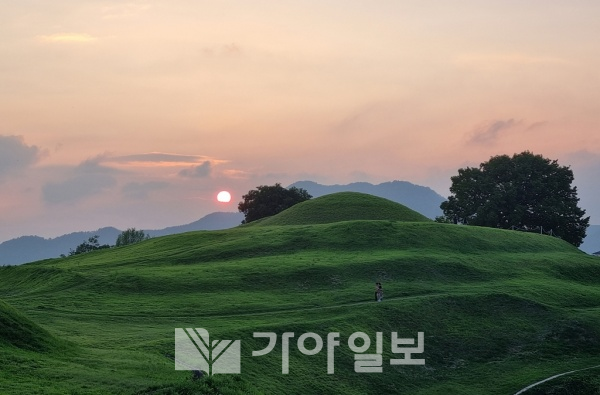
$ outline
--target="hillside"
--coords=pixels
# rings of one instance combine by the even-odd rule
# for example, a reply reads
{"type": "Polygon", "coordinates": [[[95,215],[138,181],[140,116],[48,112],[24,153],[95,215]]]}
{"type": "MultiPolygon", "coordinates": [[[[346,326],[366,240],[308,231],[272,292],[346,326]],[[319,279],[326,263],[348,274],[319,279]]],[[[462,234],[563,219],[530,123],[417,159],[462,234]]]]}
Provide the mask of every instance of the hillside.
{"type": "MultiPolygon", "coordinates": [[[[440,204],[447,199],[428,187],[418,185],[405,181],[394,181],[377,184],[373,184],[366,182],[358,182],[347,184],[324,185],[311,181],[299,181],[289,185],[296,187],[305,189],[315,198],[325,195],[340,192],[355,192],[366,193],[375,196],[382,197],[401,204],[431,219],[435,219],[435,217],[442,215],[440,204]]],[[[589,254],[600,251],[600,225],[592,225],[588,228],[586,237],[580,247],[581,250],[589,254]]]]}
{"type": "Polygon", "coordinates": [[[315,198],[325,195],[340,192],[355,192],[364,193],[384,198],[401,204],[431,219],[443,214],[439,205],[446,199],[428,187],[418,185],[405,181],[394,181],[377,184],[373,184],[366,182],[357,182],[348,184],[324,185],[311,181],[300,181],[289,185],[307,190],[315,198]]]}
{"type": "MultiPolygon", "coordinates": [[[[23,236],[0,243],[0,265],[17,265],[28,262],[58,257],[62,254],[66,254],[87,239],[95,235],[99,236],[98,240],[100,244],[114,245],[117,237],[122,231],[113,227],[106,227],[93,231],[86,231],[76,232],[49,239],[37,236],[23,236]]],[[[207,215],[196,221],[185,225],[174,226],[156,230],[145,230],[151,237],[155,237],[198,230],[209,230],[226,229],[239,225],[244,217],[241,213],[227,212],[216,212],[207,215]]]]}
{"type": "MultiPolygon", "coordinates": [[[[341,221],[318,223],[320,215],[300,225],[294,210],[272,217],[283,225],[260,223],[226,230],[193,232],[154,238],[135,245],[0,269],[0,298],[28,316],[31,321],[55,338],[77,346],[67,352],[49,351],[42,353],[7,345],[0,355],[0,393],[159,394],[191,393],[210,394],[370,394],[393,393],[428,394],[511,394],[532,383],[561,372],[599,365],[600,329],[600,262],[557,238],[536,234],[420,221],[353,219],[343,212],[345,194],[337,195],[339,212],[329,217],[341,221]],[[174,371],[174,328],[206,328],[213,339],[241,339],[241,375],[217,375],[193,382],[189,371],[174,371]],[[359,330],[369,335],[374,342],[368,352],[375,353],[375,332],[383,335],[383,373],[354,373],[354,354],[347,345],[349,335],[359,330]],[[399,357],[390,350],[391,331],[406,339],[424,331],[425,366],[390,365],[390,359],[399,357]],[[327,374],[327,348],[313,356],[299,354],[296,339],[303,333],[316,332],[326,341],[328,332],[340,332],[340,345],[334,349],[335,375],[327,374]],[[254,332],[277,332],[278,342],[271,354],[253,357],[251,352],[266,348],[266,339],[252,337],[254,332]],[[282,374],[281,333],[294,332],[290,348],[289,374],[282,374]],[[373,283],[382,281],[386,295],[382,303],[373,303],[373,283]],[[23,370],[13,375],[20,366],[36,366],[35,371],[23,370]]],[[[385,210],[386,202],[381,201],[361,214],[370,217],[385,210]]],[[[591,370],[575,379],[598,384],[597,373],[591,370]]],[[[335,205],[335,201],[313,199],[312,204],[335,205]]]]}
{"type": "Polygon", "coordinates": [[[41,351],[48,351],[53,349],[60,348],[60,343],[55,340],[51,334],[37,325],[18,311],[0,299],[0,349],[7,346],[11,346],[22,349],[41,351]]]}
{"type": "Polygon", "coordinates": [[[416,222],[431,221],[424,216],[402,205],[386,199],[367,194],[354,192],[339,192],[309,200],[296,205],[274,216],[259,221],[259,225],[299,225],[328,223],[352,220],[382,220],[416,222]]]}

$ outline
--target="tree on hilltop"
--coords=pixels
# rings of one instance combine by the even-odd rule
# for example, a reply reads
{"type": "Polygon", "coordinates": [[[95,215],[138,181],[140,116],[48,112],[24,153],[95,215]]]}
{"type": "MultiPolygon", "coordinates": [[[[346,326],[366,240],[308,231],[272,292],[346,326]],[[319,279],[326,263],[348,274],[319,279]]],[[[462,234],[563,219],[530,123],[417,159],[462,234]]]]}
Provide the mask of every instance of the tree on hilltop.
{"type": "Polygon", "coordinates": [[[568,167],[559,165],[556,161],[526,151],[519,154],[494,156],[488,161],[480,164],[479,168],[460,168],[457,176],[452,176],[451,196],[440,206],[446,218],[453,218],[460,222],[472,225],[510,229],[515,227],[529,229],[545,229],[576,246],[582,243],[589,225],[589,217],[584,217],[586,211],[578,207],[577,187],[571,186],[574,179],[572,170],[568,167]]]}
{"type": "Polygon", "coordinates": [[[137,243],[150,238],[151,237],[142,230],[137,230],[134,228],[128,228],[128,229],[120,233],[117,238],[116,243],[116,247],[137,243]]]}
{"type": "Polygon", "coordinates": [[[278,182],[273,186],[262,185],[253,190],[249,191],[246,195],[243,195],[243,201],[239,202],[238,206],[238,210],[244,214],[245,218],[241,223],[248,223],[266,217],[274,215],[298,203],[308,200],[313,197],[307,191],[301,188],[293,187],[288,189],[283,187],[278,182]]]}
{"type": "Polygon", "coordinates": [[[101,249],[111,248],[108,244],[100,245],[98,240],[100,236],[95,235],[87,239],[88,240],[77,246],[75,250],[71,249],[68,256],[71,256],[89,252],[101,249]]]}

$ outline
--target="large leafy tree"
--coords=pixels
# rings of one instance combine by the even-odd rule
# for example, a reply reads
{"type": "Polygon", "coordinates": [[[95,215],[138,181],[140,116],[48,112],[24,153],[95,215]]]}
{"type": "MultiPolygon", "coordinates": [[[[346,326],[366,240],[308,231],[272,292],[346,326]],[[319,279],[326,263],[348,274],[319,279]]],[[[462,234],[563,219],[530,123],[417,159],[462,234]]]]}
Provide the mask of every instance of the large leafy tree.
{"type": "Polygon", "coordinates": [[[262,185],[244,195],[243,200],[238,204],[238,208],[245,216],[243,223],[248,223],[265,217],[274,215],[296,204],[309,199],[313,197],[307,191],[302,188],[292,187],[288,189],[283,187],[278,182],[273,186],[262,185]]]}
{"type": "Polygon", "coordinates": [[[457,176],[452,177],[451,195],[441,206],[445,216],[454,220],[474,225],[508,229],[513,227],[551,230],[556,235],[578,247],[582,243],[589,225],[589,217],[584,217],[586,211],[578,207],[577,187],[571,186],[574,179],[573,173],[569,167],[561,166],[555,161],[527,151],[510,157],[506,155],[494,156],[488,161],[480,164],[479,168],[460,168],[457,176]]]}

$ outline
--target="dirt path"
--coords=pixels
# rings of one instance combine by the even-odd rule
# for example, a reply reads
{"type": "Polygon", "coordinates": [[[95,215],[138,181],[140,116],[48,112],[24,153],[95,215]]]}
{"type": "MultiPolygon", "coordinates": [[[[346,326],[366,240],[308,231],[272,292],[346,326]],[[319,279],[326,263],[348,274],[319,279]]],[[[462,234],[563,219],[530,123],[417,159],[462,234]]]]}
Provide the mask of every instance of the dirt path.
{"type": "Polygon", "coordinates": [[[596,365],[596,366],[586,368],[567,372],[558,374],[537,382],[530,385],[520,390],[513,395],[519,395],[536,386],[541,384],[552,380],[556,378],[574,373],[578,372],[592,369],[600,367],[600,365],[596,365]]]}

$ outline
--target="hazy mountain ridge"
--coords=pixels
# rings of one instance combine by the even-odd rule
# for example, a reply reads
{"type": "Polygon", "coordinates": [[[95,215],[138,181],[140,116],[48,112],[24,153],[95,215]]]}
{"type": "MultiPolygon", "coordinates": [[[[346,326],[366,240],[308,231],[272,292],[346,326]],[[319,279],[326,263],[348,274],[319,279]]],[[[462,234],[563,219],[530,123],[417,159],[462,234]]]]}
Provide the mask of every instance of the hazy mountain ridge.
{"type": "Polygon", "coordinates": [[[99,236],[98,240],[100,244],[114,244],[117,237],[121,231],[113,227],[105,227],[94,231],[83,231],[75,232],[54,238],[45,238],[38,236],[24,236],[9,240],[0,244],[0,265],[11,265],[24,263],[43,259],[59,257],[62,254],[68,254],[70,249],[74,249],[85,240],[95,235],[99,236]]]}
{"type": "MultiPolygon", "coordinates": [[[[16,265],[39,260],[58,257],[62,254],[68,255],[69,251],[89,238],[95,235],[99,236],[98,240],[100,244],[114,245],[117,237],[122,231],[113,227],[105,227],[94,231],[80,231],[48,239],[38,236],[23,236],[0,243],[0,265],[16,265]]],[[[243,214],[234,212],[216,212],[207,215],[196,221],[185,225],[175,226],[157,230],[144,230],[152,237],[156,237],[198,230],[214,230],[230,228],[239,225],[243,218],[243,214]]]]}
{"type": "Polygon", "coordinates": [[[231,228],[240,225],[244,217],[243,213],[235,212],[216,212],[207,215],[196,221],[185,225],[173,226],[158,230],[151,230],[145,231],[152,237],[156,237],[199,230],[217,230],[231,228]]]}

